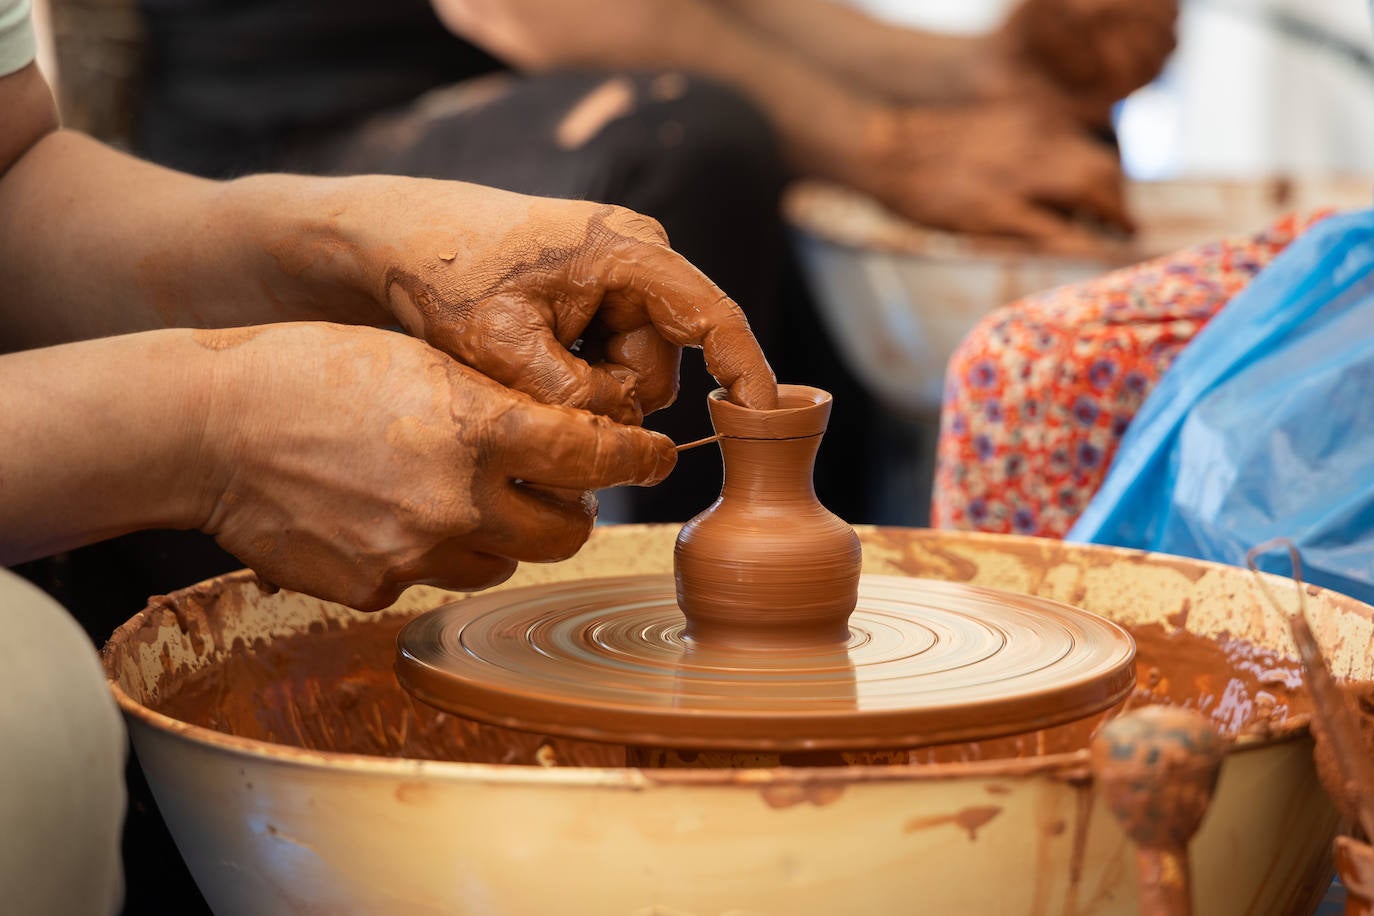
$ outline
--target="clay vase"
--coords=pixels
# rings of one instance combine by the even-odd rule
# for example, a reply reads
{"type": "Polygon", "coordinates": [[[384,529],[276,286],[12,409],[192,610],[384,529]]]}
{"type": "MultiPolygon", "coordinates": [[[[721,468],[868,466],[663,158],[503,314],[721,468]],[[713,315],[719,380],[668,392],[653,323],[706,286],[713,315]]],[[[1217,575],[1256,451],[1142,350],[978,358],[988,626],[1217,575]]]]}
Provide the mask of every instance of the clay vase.
{"type": "Polygon", "coordinates": [[[779,385],[779,408],[765,411],[745,408],[728,400],[724,389],[708,395],[708,408],[724,459],[724,486],[715,503],[684,526],[676,542],[674,557],[677,602],[686,617],[686,637],[697,644],[742,649],[806,649],[845,644],[849,635],[847,621],[856,606],[861,559],[860,541],[851,527],[819,503],[812,484],[814,461],[833,405],[829,393],[807,386],[779,385]]]}

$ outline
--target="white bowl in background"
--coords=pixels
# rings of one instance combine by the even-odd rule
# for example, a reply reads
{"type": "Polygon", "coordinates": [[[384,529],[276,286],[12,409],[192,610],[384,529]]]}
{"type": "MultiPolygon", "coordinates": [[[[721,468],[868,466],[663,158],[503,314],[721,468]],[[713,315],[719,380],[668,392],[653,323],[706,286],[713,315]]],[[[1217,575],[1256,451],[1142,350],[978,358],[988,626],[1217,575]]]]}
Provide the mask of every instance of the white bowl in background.
{"type": "Polygon", "coordinates": [[[1041,291],[1094,277],[1115,268],[1204,242],[1257,231],[1285,214],[1322,208],[1353,209],[1369,205],[1374,178],[1350,176],[1253,180],[1192,179],[1132,184],[1128,189],[1130,207],[1141,228],[1131,243],[1104,244],[1101,258],[1074,259],[1040,253],[1023,243],[952,235],[918,227],[890,213],[871,198],[834,186],[802,181],[788,191],[783,208],[825,323],[850,369],[886,407],[911,418],[929,418],[939,412],[945,366],[956,347],[983,316],[1000,306],[1041,291]]]}

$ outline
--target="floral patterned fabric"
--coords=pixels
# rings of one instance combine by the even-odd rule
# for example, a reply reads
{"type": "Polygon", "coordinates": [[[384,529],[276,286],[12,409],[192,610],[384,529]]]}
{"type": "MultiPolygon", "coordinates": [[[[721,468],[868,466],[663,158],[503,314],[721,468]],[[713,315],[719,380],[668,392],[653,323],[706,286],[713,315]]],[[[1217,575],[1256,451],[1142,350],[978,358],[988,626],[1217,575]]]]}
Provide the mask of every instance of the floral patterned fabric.
{"type": "Polygon", "coordinates": [[[1208,244],[1018,301],[987,316],[960,346],[947,368],[932,510],[933,526],[1062,538],[1100,486],[1121,437],[1143,401],[1183,347],[1234,296],[1301,232],[1326,213],[1305,217],[1289,216],[1255,236],[1208,244]]]}

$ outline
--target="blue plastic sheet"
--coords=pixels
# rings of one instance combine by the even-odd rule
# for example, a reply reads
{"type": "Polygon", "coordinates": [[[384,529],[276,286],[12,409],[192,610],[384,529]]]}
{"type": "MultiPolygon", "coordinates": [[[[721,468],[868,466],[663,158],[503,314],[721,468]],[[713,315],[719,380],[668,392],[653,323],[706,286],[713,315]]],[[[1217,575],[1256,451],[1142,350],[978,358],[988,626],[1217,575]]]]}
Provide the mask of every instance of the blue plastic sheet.
{"type": "MultiPolygon", "coordinates": [[[[1374,210],[1324,219],[1288,247],[1185,348],[1130,425],[1103,485],[1067,539],[1139,548],[1241,565],[1247,548],[1276,536],[1290,537],[1301,551],[1306,579],[1374,603],[1374,210]]],[[[1275,554],[1264,558],[1265,569],[1286,574],[1288,560],[1275,554]]]]}

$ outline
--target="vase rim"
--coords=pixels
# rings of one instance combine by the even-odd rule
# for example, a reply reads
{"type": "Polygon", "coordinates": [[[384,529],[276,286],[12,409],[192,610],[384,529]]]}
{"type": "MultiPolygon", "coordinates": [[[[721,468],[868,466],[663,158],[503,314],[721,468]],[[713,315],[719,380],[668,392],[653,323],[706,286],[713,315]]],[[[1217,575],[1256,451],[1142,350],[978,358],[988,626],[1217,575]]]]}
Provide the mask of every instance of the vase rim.
{"type": "Polygon", "coordinates": [[[778,389],[778,407],[771,410],[759,410],[745,407],[731,401],[726,390],[720,387],[708,395],[708,408],[715,431],[723,438],[758,439],[783,439],[804,438],[821,435],[826,429],[833,401],[830,393],[818,388],[803,385],[779,384],[778,389]]]}

